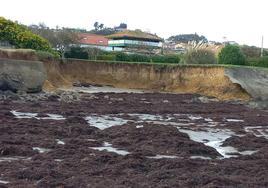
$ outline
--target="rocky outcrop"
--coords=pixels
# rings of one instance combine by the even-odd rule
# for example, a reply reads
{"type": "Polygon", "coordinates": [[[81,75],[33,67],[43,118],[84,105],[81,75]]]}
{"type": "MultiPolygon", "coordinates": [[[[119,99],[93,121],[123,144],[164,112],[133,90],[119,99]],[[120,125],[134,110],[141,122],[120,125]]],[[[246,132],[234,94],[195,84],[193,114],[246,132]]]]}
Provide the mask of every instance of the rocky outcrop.
{"type": "Polygon", "coordinates": [[[46,71],[44,67],[42,62],[36,61],[15,60],[9,59],[0,59],[0,90],[4,91],[23,92],[27,92],[29,93],[34,92],[38,92],[42,90],[42,87],[46,79],[46,71]]]}
{"type": "Polygon", "coordinates": [[[234,83],[238,84],[250,94],[253,99],[257,100],[261,100],[263,101],[268,100],[268,69],[253,68],[241,67],[233,67],[231,68],[226,68],[225,71],[225,75],[229,77],[230,80],[234,83]]]}
{"type": "Polygon", "coordinates": [[[225,69],[225,75],[234,83],[239,85],[250,95],[252,100],[249,103],[250,106],[256,108],[262,108],[267,109],[268,107],[268,69],[262,68],[257,68],[237,67],[231,67],[225,69]]]}

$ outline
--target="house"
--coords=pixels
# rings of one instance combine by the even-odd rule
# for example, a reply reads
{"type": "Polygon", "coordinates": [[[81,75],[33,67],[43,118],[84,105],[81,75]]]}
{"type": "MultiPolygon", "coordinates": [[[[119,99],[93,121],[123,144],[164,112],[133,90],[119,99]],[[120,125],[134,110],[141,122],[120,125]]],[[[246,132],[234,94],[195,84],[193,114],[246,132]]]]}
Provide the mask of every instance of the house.
{"type": "Polygon", "coordinates": [[[109,39],[108,44],[109,47],[112,47],[113,51],[117,50],[119,48],[124,51],[129,52],[142,52],[155,53],[152,51],[156,51],[162,48],[162,45],[163,39],[162,39],[156,35],[140,31],[141,30],[130,31],[132,30],[124,30],[126,31],[119,32],[106,37],[109,39]]]}
{"type": "Polygon", "coordinates": [[[79,33],[77,34],[78,38],[78,45],[83,48],[96,48],[101,49],[107,51],[112,51],[112,48],[108,46],[108,38],[104,37],[106,36],[99,35],[88,33],[79,33]]]}

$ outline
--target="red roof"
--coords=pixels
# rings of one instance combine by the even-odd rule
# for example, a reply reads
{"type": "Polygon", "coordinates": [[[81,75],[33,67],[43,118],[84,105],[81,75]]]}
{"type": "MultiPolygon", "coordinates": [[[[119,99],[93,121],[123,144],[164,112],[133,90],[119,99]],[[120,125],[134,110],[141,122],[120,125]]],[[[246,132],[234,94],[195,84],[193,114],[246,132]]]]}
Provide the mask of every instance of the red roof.
{"type": "Polygon", "coordinates": [[[108,46],[108,39],[101,35],[92,34],[88,33],[79,33],[78,36],[80,40],[79,42],[82,44],[91,45],[108,46]]]}

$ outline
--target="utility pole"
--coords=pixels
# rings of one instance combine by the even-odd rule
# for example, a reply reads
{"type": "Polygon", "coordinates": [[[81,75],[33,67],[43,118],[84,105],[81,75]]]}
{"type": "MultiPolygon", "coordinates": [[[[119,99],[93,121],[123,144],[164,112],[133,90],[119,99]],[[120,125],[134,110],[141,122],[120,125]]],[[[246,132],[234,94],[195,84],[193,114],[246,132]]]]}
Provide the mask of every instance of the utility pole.
{"type": "Polygon", "coordinates": [[[263,49],[264,41],[264,37],[262,36],[261,49],[261,57],[263,57],[263,49]]]}

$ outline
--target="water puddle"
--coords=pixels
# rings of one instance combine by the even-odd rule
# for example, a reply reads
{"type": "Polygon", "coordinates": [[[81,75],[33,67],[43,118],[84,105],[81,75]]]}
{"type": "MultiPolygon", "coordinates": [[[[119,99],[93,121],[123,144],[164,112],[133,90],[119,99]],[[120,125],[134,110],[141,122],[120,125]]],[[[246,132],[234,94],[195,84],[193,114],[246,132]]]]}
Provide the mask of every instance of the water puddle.
{"type": "Polygon", "coordinates": [[[212,158],[203,156],[191,156],[190,159],[199,159],[208,160],[212,160],[212,158]]]}
{"type": "Polygon", "coordinates": [[[0,162],[9,162],[23,160],[30,160],[31,158],[16,156],[14,157],[0,157],[0,162]]]}
{"type": "Polygon", "coordinates": [[[15,110],[11,111],[10,111],[16,118],[21,119],[30,119],[32,118],[40,120],[64,120],[67,119],[62,116],[63,115],[51,114],[47,114],[47,117],[38,117],[38,113],[29,113],[14,111],[15,110]]]}
{"type": "Polygon", "coordinates": [[[34,147],[32,148],[34,151],[38,151],[40,153],[46,153],[51,151],[51,149],[42,148],[38,147],[34,147]]]}
{"type": "Polygon", "coordinates": [[[26,113],[14,111],[10,111],[15,117],[20,119],[31,118],[36,118],[38,114],[36,113],[26,113]]]}
{"type": "Polygon", "coordinates": [[[179,131],[188,134],[191,140],[195,141],[196,142],[202,143],[217,150],[217,152],[221,154],[224,158],[238,157],[239,156],[235,154],[247,155],[251,155],[257,152],[258,151],[246,151],[240,152],[235,148],[231,146],[222,146],[222,145],[224,141],[232,136],[237,136],[235,133],[227,129],[209,129],[207,128],[203,130],[205,131],[200,131],[184,129],[178,127],[179,131]]]}
{"type": "Polygon", "coordinates": [[[62,162],[64,160],[62,159],[56,159],[53,161],[58,162],[62,162]]]}
{"type": "Polygon", "coordinates": [[[104,151],[116,153],[116,154],[125,156],[126,155],[130,154],[130,152],[123,150],[122,150],[112,147],[112,144],[107,143],[109,142],[104,142],[103,146],[101,147],[89,147],[92,149],[100,151],[104,151]]]}
{"type": "Polygon", "coordinates": [[[227,122],[244,122],[244,120],[236,119],[226,119],[227,122]]]}
{"type": "Polygon", "coordinates": [[[101,115],[93,114],[89,116],[88,115],[85,119],[90,125],[98,128],[102,130],[115,126],[118,126],[126,124],[129,121],[137,123],[148,123],[164,125],[179,126],[181,127],[184,126],[196,125],[198,123],[198,126],[210,127],[214,127],[220,125],[220,123],[216,122],[215,122],[210,118],[204,118],[200,116],[196,116],[187,114],[176,114],[160,115],[144,114],[140,114],[136,113],[138,114],[111,114],[101,115]],[[200,121],[198,120],[203,120],[203,123],[194,122],[196,121],[200,121]]]}
{"type": "Polygon", "coordinates": [[[102,115],[98,116],[96,115],[92,115],[85,118],[85,120],[92,126],[99,128],[101,130],[115,126],[119,126],[127,123],[129,121],[124,119],[116,117],[112,117],[112,115],[102,115]]]}
{"type": "Polygon", "coordinates": [[[155,159],[171,159],[180,158],[178,156],[166,155],[158,155],[154,156],[149,156],[146,158],[155,159]]]}
{"type": "Polygon", "coordinates": [[[138,129],[145,127],[143,125],[139,125],[135,127],[138,129]]]}
{"type": "Polygon", "coordinates": [[[9,184],[11,182],[0,180],[0,184],[9,184]]]}
{"type": "Polygon", "coordinates": [[[106,86],[100,87],[93,86],[89,86],[91,87],[74,87],[70,90],[67,91],[73,91],[87,93],[92,93],[90,94],[95,93],[143,93],[145,92],[141,90],[131,89],[123,89],[106,86]]]}
{"type": "Polygon", "coordinates": [[[267,139],[268,139],[268,126],[252,126],[250,127],[246,127],[244,128],[247,133],[252,133],[254,136],[259,137],[263,137],[267,139]]]}
{"type": "Polygon", "coordinates": [[[62,141],[58,139],[56,139],[58,145],[65,145],[65,142],[62,141]]]}

